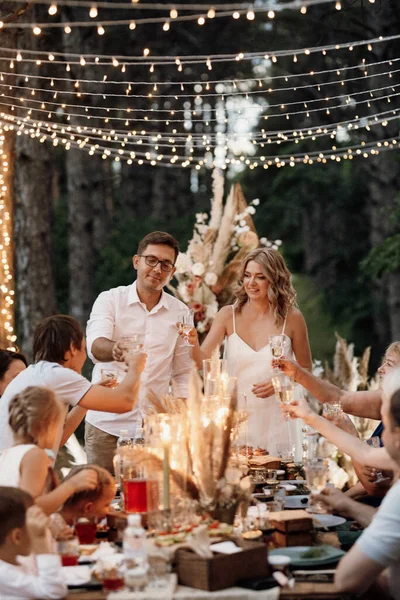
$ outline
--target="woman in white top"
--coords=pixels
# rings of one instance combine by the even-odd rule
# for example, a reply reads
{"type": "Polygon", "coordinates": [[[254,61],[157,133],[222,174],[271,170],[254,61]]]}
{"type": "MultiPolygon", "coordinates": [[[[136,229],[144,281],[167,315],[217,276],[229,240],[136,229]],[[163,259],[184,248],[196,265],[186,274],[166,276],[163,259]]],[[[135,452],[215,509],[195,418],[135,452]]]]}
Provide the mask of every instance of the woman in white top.
{"type": "Polygon", "coordinates": [[[258,248],[247,255],[242,264],[239,277],[239,288],[234,305],[222,308],[217,315],[205,340],[200,349],[195,329],[190,332],[190,341],[193,345],[193,357],[200,369],[203,359],[210,358],[214,350],[219,347],[226,337],[226,355],[229,373],[237,378],[239,408],[246,408],[249,415],[248,426],[248,442],[250,446],[266,448],[270,454],[276,454],[278,443],[290,442],[299,444],[300,436],[295,433],[300,428],[283,420],[274,393],[274,389],[271,381],[272,363],[272,354],[269,339],[270,334],[285,334],[285,356],[296,356],[296,360],[307,369],[311,369],[311,355],[306,324],[302,315],[296,306],[296,293],[293,287],[290,273],[281,254],[273,249],[265,248],[258,248]]]}
{"type": "Polygon", "coordinates": [[[81,471],[48,493],[45,489],[48,482],[49,471],[51,463],[46,449],[54,448],[64,415],[62,405],[51,390],[33,386],[27,388],[15,396],[11,401],[9,407],[9,424],[14,434],[14,446],[0,452],[0,485],[20,488],[31,494],[37,504],[48,514],[57,511],[71,495],[82,490],[94,489],[97,484],[97,473],[92,470],[81,471]]]}

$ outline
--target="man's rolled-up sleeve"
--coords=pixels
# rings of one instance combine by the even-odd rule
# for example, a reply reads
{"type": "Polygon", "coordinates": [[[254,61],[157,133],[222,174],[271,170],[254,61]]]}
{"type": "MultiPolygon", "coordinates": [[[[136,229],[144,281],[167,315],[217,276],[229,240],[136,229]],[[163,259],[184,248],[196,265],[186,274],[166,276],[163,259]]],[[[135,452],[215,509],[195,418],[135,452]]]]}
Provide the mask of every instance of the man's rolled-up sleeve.
{"type": "Polygon", "coordinates": [[[115,312],[115,303],[111,292],[105,291],[100,294],[93,305],[89,320],[87,324],[86,332],[87,340],[87,352],[92,361],[95,363],[100,362],[92,355],[92,346],[94,341],[98,338],[102,337],[112,341],[114,336],[115,312]]]}

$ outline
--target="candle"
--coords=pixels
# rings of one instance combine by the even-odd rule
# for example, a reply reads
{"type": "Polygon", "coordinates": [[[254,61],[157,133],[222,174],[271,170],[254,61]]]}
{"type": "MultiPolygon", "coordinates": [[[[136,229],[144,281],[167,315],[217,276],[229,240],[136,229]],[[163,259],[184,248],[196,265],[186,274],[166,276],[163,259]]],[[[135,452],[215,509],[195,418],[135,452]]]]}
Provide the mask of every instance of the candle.
{"type": "Polygon", "coordinates": [[[170,433],[170,429],[168,424],[164,423],[163,431],[162,435],[163,447],[164,452],[163,455],[163,510],[170,510],[170,442],[171,438],[170,433]]]}

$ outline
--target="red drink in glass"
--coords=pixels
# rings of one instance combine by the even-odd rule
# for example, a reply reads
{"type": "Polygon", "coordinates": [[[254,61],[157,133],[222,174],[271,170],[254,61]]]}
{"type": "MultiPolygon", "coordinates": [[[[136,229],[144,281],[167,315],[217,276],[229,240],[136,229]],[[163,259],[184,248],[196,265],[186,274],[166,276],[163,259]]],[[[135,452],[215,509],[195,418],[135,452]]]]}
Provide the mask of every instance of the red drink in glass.
{"type": "Polygon", "coordinates": [[[78,565],[78,556],[74,554],[62,554],[61,556],[61,560],[62,566],[74,566],[78,565]]]}
{"type": "Polygon", "coordinates": [[[87,521],[89,522],[77,522],[75,525],[75,532],[79,539],[80,544],[93,544],[96,538],[97,526],[95,522],[87,521]]]}
{"type": "Polygon", "coordinates": [[[126,512],[131,513],[143,513],[147,512],[147,481],[144,479],[133,479],[131,480],[124,480],[123,486],[124,488],[124,507],[126,512]]]}
{"type": "Polygon", "coordinates": [[[125,583],[124,578],[120,577],[117,577],[113,578],[104,578],[103,581],[103,590],[108,592],[110,591],[114,591],[119,590],[125,587],[125,583]]]}

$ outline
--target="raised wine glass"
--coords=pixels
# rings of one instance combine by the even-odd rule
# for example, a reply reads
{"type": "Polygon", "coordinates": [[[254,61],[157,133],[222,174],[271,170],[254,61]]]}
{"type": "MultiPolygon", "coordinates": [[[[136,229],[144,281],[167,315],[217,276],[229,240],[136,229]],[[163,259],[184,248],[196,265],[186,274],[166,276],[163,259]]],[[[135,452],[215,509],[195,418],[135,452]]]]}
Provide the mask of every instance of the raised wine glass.
{"type": "Polygon", "coordinates": [[[181,310],[180,317],[180,322],[179,329],[184,333],[185,345],[189,346],[193,346],[189,340],[189,334],[194,325],[194,311],[191,309],[181,310]]]}
{"type": "MultiPolygon", "coordinates": [[[[270,334],[269,337],[269,342],[271,349],[273,359],[278,359],[284,357],[284,346],[285,338],[284,334],[270,334]]],[[[279,367],[275,367],[273,370],[273,373],[279,373],[280,371],[279,367]]]]}
{"type": "MultiPolygon", "coordinates": [[[[271,379],[275,392],[276,396],[280,403],[288,405],[293,401],[294,397],[294,383],[293,379],[278,369],[277,372],[274,372],[271,379]]],[[[285,420],[290,420],[290,416],[287,412],[284,417],[285,420]]]]}

